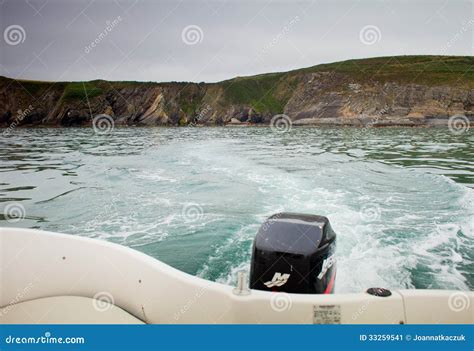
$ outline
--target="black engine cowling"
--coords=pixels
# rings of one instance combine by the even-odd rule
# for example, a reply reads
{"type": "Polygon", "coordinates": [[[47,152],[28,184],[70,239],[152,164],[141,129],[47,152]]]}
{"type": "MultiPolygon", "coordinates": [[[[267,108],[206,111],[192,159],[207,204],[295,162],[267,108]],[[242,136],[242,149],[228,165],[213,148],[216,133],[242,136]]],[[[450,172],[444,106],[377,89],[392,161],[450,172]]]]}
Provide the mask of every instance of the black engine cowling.
{"type": "Polygon", "coordinates": [[[327,294],[333,292],[336,272],[335,259],[336,234],[332,229],[328,219],[322,216],[290,213],[279,213],[270,217],[263,223],[256,236],[253,247],[250,276],[250,288],[269,291],[279,291],[291,293],[318,294],[327,294]]]}

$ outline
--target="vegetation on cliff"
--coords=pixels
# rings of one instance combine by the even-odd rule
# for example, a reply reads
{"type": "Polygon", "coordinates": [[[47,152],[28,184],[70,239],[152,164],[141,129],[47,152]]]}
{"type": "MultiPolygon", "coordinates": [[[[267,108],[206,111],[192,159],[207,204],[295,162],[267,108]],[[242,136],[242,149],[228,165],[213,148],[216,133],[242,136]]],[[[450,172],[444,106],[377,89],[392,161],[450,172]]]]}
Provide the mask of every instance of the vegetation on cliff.
{"type": "Polygon", "coordinates": [[[34,107],[21,122],[25,124],[80,125],[89,123],[94,115],[105,113],[112,115],[117,122],[123,124],[170,125],[185,125],[194,122],[206,124],[227,123],[233,119],[241,122],[262,123],[268,122],[274,114],[286,113],[294,120],[317,120],[332,116],[345,121],[358,116],[374,116],[378,118],[436,116],[440,117],[455,113],[472,114],[474,95],[474,57],[442,56],[398,56],[363,59],[357,59],[319,65],[287,72],[264,74],[246,77],[239,77],[216,83],[197,83],[175,82],[164,83],[142,82],[112,82],[100,80],[85,82],[45,82],[18,80],[0,77],[0,124],[8,125],[19,111],[24,111],[29,105],[34,107]]]}

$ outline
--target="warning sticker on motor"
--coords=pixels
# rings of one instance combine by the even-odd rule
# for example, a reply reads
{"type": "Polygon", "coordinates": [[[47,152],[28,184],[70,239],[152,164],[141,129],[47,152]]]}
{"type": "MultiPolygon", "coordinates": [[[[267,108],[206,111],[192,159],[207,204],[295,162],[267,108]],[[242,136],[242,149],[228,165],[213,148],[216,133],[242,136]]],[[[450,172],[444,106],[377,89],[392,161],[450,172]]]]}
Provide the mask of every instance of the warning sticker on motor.
{"type": "Polygon", "coordinates": [[[340,305],[314,305],[313,310],[313,324],[341,324],[341,309],[340,305]]]}

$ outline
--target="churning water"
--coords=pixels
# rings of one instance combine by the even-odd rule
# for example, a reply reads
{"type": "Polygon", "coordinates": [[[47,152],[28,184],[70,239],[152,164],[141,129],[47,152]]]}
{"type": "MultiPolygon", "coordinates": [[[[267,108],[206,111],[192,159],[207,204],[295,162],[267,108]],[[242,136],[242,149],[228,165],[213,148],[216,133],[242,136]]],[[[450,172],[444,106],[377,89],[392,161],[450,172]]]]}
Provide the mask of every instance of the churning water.
{"type": "Polygon", "coordinates": [[[116,128],[108,135],[95,135],[93,129],[17,129],[0,140],[0,226],[37,228],[112,241],[144,252],[184,271],[207,279],[231,283],[237,270],[249,268],[252,239],[265,218],[280,211],[303,212],[328,216],[338,236],[338,261],[337,292],[357,292],[369,287],[474,289],[474,134],[471,130],[455,136],[447,129],[337,129],[295,128],[281,135],[268,128],[190,128],[116,128]],[[20,211],[21,221],[9,215],[14,211],[20,211]]]}

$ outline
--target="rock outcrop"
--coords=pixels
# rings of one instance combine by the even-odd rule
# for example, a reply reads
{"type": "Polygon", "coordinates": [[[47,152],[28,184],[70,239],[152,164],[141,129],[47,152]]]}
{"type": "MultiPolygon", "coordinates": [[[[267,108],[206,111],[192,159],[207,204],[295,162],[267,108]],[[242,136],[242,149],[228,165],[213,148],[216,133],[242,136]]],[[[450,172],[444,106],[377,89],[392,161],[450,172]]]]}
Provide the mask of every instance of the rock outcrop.
{"type": "Polygon", "coordinates": [[[117,125],[177,125],[200,124],[206,125],[239,124],[268,124],[275,114],[287,114],[295,125],[426,125],[459,114],[471,119],[474,115],[474,57],[422,56],[406,56],[400,57],[365,59],[317,66],[284,73],[275,73],[250,77],[240,77],[217,83],[169,83],[92,81],[88,82],[39,82],[0,78],[0,126],[19,125],[39,125],[72,126],[90,125],[95,116],[102,114],[110,115],[117,125]]]}

